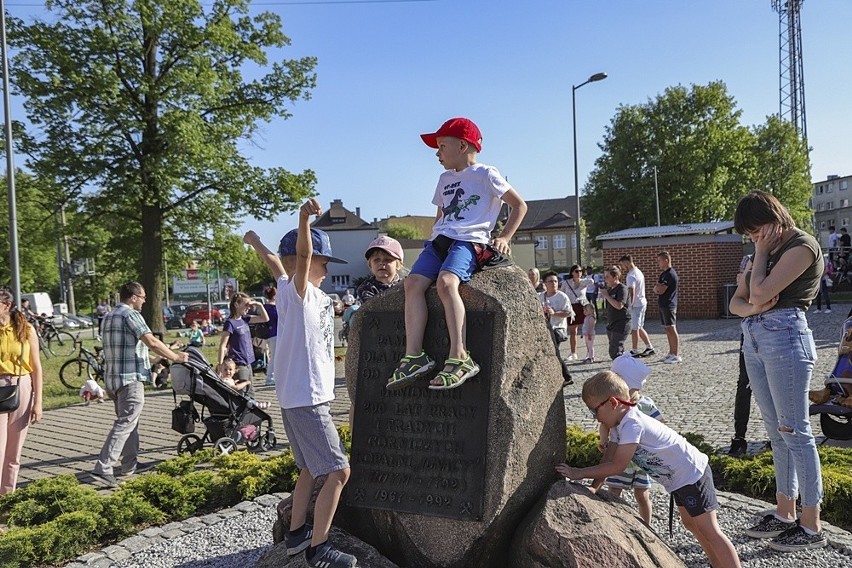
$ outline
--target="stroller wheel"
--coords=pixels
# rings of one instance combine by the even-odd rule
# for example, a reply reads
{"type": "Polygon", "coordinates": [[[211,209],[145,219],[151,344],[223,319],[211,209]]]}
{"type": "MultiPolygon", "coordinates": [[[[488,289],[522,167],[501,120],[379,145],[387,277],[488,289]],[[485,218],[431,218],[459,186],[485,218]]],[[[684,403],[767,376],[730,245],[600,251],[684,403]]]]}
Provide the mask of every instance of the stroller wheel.
{"type": "Polygon", "coordinates": [[[200,437],[194,433],[190,433],[182,436],[179,441],[177,447],[177,451],[178,455],[182,455],[187,451],[190,455],[203,448],[203,443],[200,437]]]}
{"type": "Polygon", "coordinates": [[[277,440],[275,435],[273,431],[268,431],[261,437],[260,444],[261,450],[266,451],[273,449],[277,445],[277,440]]]}
{"type": "Polygon", "coordinates": [[[237,443],[232,439],[227,437],[223,437],[218,440],[214,443],[214,449],[222,455],[226,455],[231,453],[237,450],[237,443]]]}

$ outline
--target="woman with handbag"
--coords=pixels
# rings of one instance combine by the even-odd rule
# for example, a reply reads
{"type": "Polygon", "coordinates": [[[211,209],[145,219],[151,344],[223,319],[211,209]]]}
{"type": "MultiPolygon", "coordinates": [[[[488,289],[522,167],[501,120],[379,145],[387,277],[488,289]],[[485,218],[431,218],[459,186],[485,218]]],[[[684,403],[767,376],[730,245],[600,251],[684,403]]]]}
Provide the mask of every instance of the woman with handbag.
{"type": "Polygon", "coordinates": [[[562,369],[563,381],[563,387],[573,383],[567,363],[562,357],[560,353],[559,345],[568,339],[568,324],[574,319],[575,315],[570,300],[566,294],[558,290],[558,276],[556,272],[547,272],[543,278],[545,291],[538,294],[543,307],[543,312],[549,327],[556,350],[556,354],[562,369]]]}
{"type": "Polygon", "coordinates": [[[20,458],[29,425],[42,420],[42,373],[37,335],[33,327],[27,321],[23,313],[16,308],[13,293],[6,287],[0,287],[0,468],[0,494],[12,493],[15,489],[20,465],[20,458]]]}

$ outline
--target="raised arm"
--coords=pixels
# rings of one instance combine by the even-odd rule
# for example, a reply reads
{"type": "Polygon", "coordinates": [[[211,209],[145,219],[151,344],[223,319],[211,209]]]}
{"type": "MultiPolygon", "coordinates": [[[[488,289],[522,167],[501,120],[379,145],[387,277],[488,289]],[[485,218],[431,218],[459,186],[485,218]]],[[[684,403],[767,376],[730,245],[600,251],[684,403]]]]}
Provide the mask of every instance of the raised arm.
{"type": "Polygon", "coordinates": [[[263,262],[267,265],[273,276],[276,283],[280,277],[285,274],[284,268],[278,256],[267,248],[262,242],[259,237],[254,231],[250,230],[243,236],[243,241],[254,249],[263,262]]]}

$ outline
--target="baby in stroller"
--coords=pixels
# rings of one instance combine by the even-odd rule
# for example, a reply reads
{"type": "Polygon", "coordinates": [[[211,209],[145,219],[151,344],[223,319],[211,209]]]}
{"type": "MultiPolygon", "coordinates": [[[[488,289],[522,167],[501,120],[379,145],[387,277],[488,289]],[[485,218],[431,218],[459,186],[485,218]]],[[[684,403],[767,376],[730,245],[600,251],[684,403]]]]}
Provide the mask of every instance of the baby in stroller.
{"type": "Polygon", "coordinates": [[[843,407],[852,409],[852,317],[848,317],[842,327],[842,332],[838,350],[838,358],[835,366],[830,376],[826,379],[824,388],[810,391],[809,398],[812,403],[818,405],[825,404],[831,400],[843,407]]]}
{"type": "MultiPolygon", "coordinates": [[[[236,381],[234,377],[236,373],[237,367],[236,363],[234,359],[226,356],[223,360],[219,367],[219,378],[226,384],[235,390],[240,391],[246,391],[251,385],[251,381],[236,381]]],[[[269,402],[259,401],[252,398],[257,408],[265,409],[269,407],[269,402]]]]}
{"type": "MultiPolygon", "coordinates": [[[[228,377],[220,377],[198,348],[188,347],[189,360],[185,363],[176,363],[171,366],[172,387],[175,395],[176,410],[183,409],[188,413],[194,412],[194,402],[202,405],[201,420],[207,430],[202,437],[194,433],[194,421],[188,427],[177,431],[183,434],[178,444],[178,455],[187,452],[193,453],[203,447],[205,443],[212,443],[215,449],[225,454],[237,449],[237,445],[243,443],[250,449],[269,450],[277,444],[271,417],[264,410],[269,404],[255,400],[243,391],[235,388],[227,383],[228,377]],[[177,395],[190,397],[189,405],[177,403],[177,395]]],[[[229,381],[233,382],[233,373],[229,365],[225,372],[232,374],[229,381]]]]}

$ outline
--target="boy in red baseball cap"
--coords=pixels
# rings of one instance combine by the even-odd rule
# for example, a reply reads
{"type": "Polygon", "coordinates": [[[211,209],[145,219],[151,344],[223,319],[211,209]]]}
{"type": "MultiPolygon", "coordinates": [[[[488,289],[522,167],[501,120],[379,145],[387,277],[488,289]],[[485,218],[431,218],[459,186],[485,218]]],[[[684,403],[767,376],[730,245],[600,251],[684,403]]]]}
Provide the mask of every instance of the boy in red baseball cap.
{"type": "Polygon", "coordinates": [[[450,389],[458,387],[479,372],[479,366],[467,350],[465,332],[465,307],[459,294],[460,283],[469,281],[489,247],[501,255],[510,254],[510,241],[527,211],[526,203],[494,167],[476,163],[477,153],[481,151],[482,137],[478,127],[468,118],[453,118],[444,123],[436,132],[420,136],[427,145],[437,149],[436,157],[446,170],[440,177],[432,201],[438,208],[432,234],[404,282],[405,300],[406,353],[387,384],[389,391],[402,388],[431,371],[436,363],[423,349],[423,338],[428,315],[425,296],[426,290],[435,282],[444,308],[449,337],[449,352],[443,368],[430,383],[430,389],[450,389]],[[491,235],[503,202],[510,206],[510,214],[500,235],[492,239],[491,235]]]}

